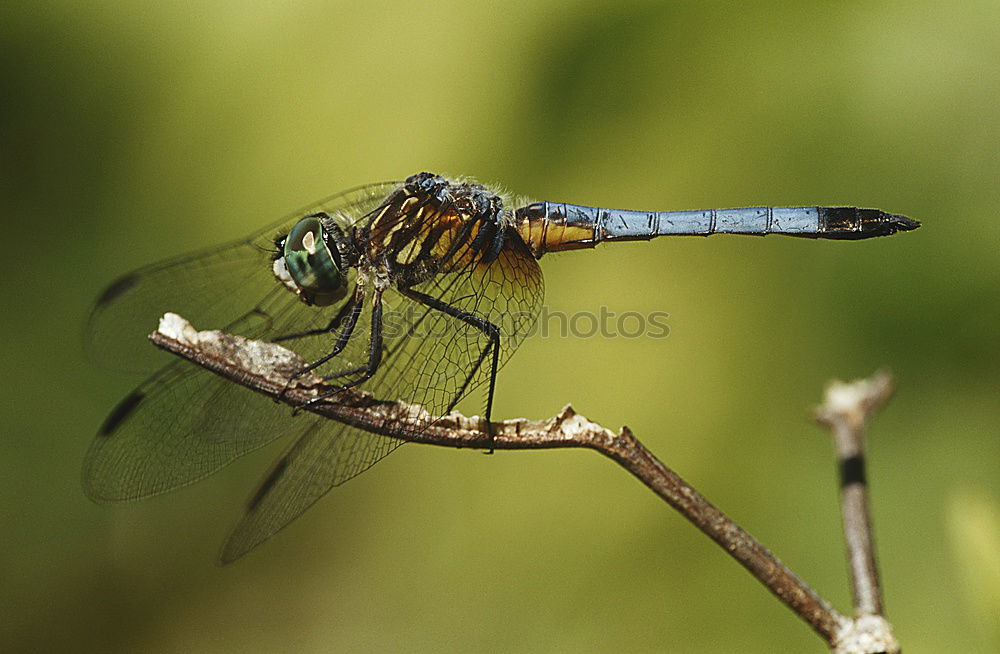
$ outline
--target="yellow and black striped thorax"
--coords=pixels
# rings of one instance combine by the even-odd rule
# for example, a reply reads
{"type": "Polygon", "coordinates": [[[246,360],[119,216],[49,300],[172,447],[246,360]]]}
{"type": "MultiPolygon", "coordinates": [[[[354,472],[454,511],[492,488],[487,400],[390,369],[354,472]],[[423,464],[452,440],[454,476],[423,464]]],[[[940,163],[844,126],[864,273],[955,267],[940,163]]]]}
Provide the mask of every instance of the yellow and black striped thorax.
{"type": "Polygon", "coordinates": [[[408,178],[402,186],[390,196],[374,214],[363,236],[367,244],[367,254],[372,264],[384,266],[395,283],[414,284],[427,279],[440,272],[455,272],[472,266],[488,264],[497,258],[505,243],[505,231],[502,199],[481,185],[466,183],[454,183],[432,173],[419,173],[408,178]]]}

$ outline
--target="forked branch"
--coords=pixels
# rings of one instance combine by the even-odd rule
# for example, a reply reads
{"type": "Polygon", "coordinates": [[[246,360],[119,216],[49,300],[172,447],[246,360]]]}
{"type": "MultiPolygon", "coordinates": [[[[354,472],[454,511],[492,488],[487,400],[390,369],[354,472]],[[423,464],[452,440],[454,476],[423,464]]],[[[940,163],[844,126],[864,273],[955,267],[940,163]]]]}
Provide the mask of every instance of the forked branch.
{"type": "MultiPolygon", "coordinates": [[[[288,382],[306,363],[296,354],[276,344],[256,341],[220,332],[198,332],[181,317],[169,313],[149,339],[159,347],[252,390],[295,407],[375,433],[412,442],[463,448],[536,449],[571,447],[594,449],[625,468],[718,544],[809,625],[834,649],[855,622],[840,614],[757,541],[666,466],[654,457],[625,426],[617,433],[579,416],[568,405],[556,416],[543,422],[518,419],[492,423],[489,437],[482,419],[453,412],[444,417],[432,416],[421,407],[401,402],[374,398],[363,392],[348,390],[321,400],[314,400],[326,390],[323,380],[311,374],[299,376],[292,384],[288,382]]],[[[839,650],[873,653],[892,649],[839,650]]]]}

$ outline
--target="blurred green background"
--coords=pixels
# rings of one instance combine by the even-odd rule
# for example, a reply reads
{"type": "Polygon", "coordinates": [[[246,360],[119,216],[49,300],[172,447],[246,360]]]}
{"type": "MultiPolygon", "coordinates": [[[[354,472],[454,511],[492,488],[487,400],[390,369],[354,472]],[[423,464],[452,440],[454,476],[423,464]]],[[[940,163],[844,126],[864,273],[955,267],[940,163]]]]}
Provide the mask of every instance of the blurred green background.
{"type": "Polygon", "coordinates": [[[500,452],[494,456],[411,445],[337,491],[275,539],[231,568],[212,566],[218,547],[260,474],[284,444],[267,449],[184,491],[130,506],[95,506],[79,490],[79,465],[97,425],[135,381],[91,367],[81,357],[79,331],[91,301],[110,278],[153,260],[238,237],[310,201],[347,187],[422,171],[468,175],[535,198],[644,209],[823,204],[875,206],[924,220],[923,230],[889,239],[850,243],[774,238],[665,239],[544,258],[549,311],[669,311],[669,339],[531,338],[501,373],[495,416],[544,418],[566,404],[612,428],[627,423],[647,445],[846,613],[850,607],[830,443],[807,418],[829,377],[854,378],[889,365],[900,380],[898,395],[871,427],[870,476],[887,611],[907,652],[997,652],[1000,621],[1000,400],[1000,3],[663,3],[540,1],[527,2],[253,3],[8,3],[0,12],[0,190],[6,238],[2,361],[4,374],[0,564],[0,647],[6,651],[592,652],[824,652],[822,643],[728,557],[615,465],[590,452],[500,452]]]}

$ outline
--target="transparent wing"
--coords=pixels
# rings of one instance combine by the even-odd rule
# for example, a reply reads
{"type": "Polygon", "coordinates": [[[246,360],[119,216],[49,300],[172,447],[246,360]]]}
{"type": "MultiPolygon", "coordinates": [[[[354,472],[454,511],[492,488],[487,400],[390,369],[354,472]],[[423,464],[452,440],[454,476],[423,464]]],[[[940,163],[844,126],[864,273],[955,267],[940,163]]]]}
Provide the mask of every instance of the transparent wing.
{"type": "MultiPolygon", "coordinates": [[[[86,455],[83,472],[84,490],[97,501],[127,501],[155,495],[205,477],[240,456],[294,430],[306,429],[316,418],[306,415],[293,418],[289,409],[189,363],[175,360],[163,367],[130,393],[109,415],[86,455]]],[[[102,295],[90,319],[88,335],[93,351],[107,361],[149,365],[156,363],[156,350],[145,338],[165,311],[177,311],[200,329],[222,328],[251,338],[264,339],[326,326],[339,307],[310,307],[301,302],[275,280],[270,267],[272,236],[281,233],[277,224],[245,240],[224,247],[151,266],[121,278],[102,295]]],[[[396,185],[389,183],[356,188],[311,208],[358,220],[373,209],[396,185]]],[[[315,351],[331,345],[329,334],[314,338],[315,351]]],[[[354,365],[351,350],[337,360],[346,366],[354,365]]]]}
{"type": "MultiPolygon", "coordinates": [[[[492,364],[487,351],[489,340],[483,332],[454,317],[398,294],[386,294],[383,327],[385,355],[376,375],[361,387],[376,396],[421,404],[433,414],[442,414],[461,397],[488,380],[492,364]],[[488,359],[480,364],[485,351],[488,359]]],[[[223,548],[221,559],[224,564],[235,560],[282,529],[334,487],[361,473],[404,442],[328,421],[304,432],[268,473],[223,548]]],[[[501,344],[498,364],[503,365],[533,327],[542,300],[542,276],[537,264],[518,237],[512,234],[497,259],[489,264],[472,264],[438,276],[417,289],[450,305],[487,319],[500,328],[501,344]]],[[[371,324],[370,319],[358,328],[363,336],[352,338],[351,348],[367,344],[371,324]]],[[[363,355],[355,349],[349,357],[356,361],[363,355]]]]}
{"type": "Polygon", "coordinates": [[[199,329],[225,329],[252,309],[276,285],[271,266],[275,248],[274,238],[287,232],[293,223],[307,213],[325,211],[348,222],[359,220],[376,207],[399,183],[385,182],[351,189],[308,207],[241,240],[163,261],[126,274],[110,284],[99,297],[93,308],[85,330],[85,348],[90,359],[111,368],[135,372],[147,372],[170,361],[170,356],[149,345],[146,335],[155,329],[159,318],[168,310],[183,316],[199,329]]]}
{"type": "MultiPolygon", "coordinates": [[[[155,373],[123,399],[107,418],[90,447],[84,460],[83,481],[85,493],[97,502],[135,501],[192,483],[209,475],[241,456],[315,420],[311,415],[295,419],[288,408],[186,361],[176,360],[155,373]]],[[[315,320],[318,313],[278,286],[243,319],[231,323],[234,330],[251,338],[263,338],[299,320],[315,320]]]]}
{"type": "Polygon", "coordinates": [[[236,560],[281,530],[336,486],[364,471],[401,445],[404,441],[373,434],[326,420],[311,423],[305,431],[275,463],[248,503],[245,514],[228,537],[220,554],[220,561],[225,564],[236,560]]]}

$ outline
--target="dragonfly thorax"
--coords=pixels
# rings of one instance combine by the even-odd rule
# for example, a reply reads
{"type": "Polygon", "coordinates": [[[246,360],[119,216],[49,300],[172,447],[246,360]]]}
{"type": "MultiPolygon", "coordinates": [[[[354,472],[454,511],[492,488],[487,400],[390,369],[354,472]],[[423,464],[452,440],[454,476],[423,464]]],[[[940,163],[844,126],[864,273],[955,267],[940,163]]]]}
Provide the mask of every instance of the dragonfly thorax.
{"type": "Polygon", "coordinates": [[[327,214],[319,213],[304,217],[295,224],[286,236],[278,240],[279,252],[273,263],[273,271],[276,278],[308,304],[324,306],[337,302],[347,294],[347,272],[356,257],[351,239],[327,214]]]}
{"type": "Polygon", "coordinates": [[[374,214],[364,238],[367,259],[377,266],[383,268],[395,285],[412,286],[425,281],[441,273],[451,273],[490,263],[497,257],[505,242],[505,218],[502,198],[481,185],[464,182],[454,182],[429,172],[411,176],[374,214]]]}

